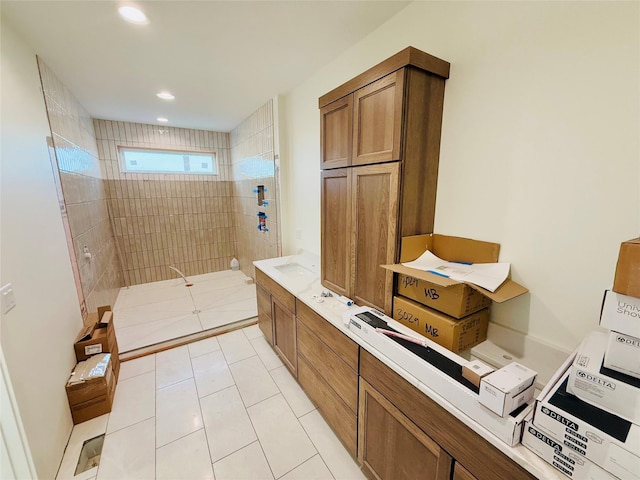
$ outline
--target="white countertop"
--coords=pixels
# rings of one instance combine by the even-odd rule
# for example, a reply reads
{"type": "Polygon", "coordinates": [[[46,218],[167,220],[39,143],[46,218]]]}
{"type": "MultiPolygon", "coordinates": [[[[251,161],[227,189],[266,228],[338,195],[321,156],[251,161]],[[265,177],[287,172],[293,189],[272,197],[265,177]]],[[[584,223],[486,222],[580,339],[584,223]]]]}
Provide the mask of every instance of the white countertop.
{"type": "Polygon", "coordinates": [[[319,256],[306,252],[297,255],[254,261],[254,265],[351,339],[373,355],[398,374],[466,425],[523,468],[540,479],[561,480],[567,478],[521,444],[511,448],[486,429],[432,390],[389,359],[382,353],[372,347],[345,327],[342,321],[342,313],[351,308],[331,297],[321,297],[321,293],[327,290],[320,284],[320,261],[319,256]]]}

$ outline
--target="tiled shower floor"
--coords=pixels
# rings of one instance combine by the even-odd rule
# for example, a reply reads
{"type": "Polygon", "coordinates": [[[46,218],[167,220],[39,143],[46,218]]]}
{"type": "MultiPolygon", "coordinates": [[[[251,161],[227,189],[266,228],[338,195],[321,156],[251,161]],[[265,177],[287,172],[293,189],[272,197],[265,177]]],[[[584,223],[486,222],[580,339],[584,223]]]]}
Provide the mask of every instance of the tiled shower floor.
{"type": "Polygon", "coordinates": [[[193,286],[187,287],[181,278],[125,287],[121,289],[114,307],[114,321],[119,351],[122,353],[239,321],[257,316],[256,292],[254,284],[245,284],[246,276],[240,271],[223,271],[188,277],[193,286]]]}

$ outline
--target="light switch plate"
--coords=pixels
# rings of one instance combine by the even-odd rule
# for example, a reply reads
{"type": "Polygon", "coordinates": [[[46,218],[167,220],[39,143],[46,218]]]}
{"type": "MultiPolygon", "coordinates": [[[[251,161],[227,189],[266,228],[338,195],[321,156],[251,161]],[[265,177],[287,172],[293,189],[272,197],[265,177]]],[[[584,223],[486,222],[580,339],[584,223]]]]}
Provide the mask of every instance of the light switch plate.
{"type": "Polygon", "coordinates": [[[0,294],[2,306],[2,310],[3,314],[7,313],[16,306],[16,303],[13,289],[11,283],[8,283],[0,289],[0,294]]]}

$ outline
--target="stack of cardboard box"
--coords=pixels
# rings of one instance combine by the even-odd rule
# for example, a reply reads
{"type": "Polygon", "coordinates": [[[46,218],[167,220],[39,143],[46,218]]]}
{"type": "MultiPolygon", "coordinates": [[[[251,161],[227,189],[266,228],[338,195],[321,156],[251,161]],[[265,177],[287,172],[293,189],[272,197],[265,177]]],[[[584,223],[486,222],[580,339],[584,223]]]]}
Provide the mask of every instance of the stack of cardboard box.
{"type": "Polygon", "coordinates": [[[120,368],[119,355],[111,306],[98,307],[98,312],[89,314],[87,321],[74,342],[74,349],[78,363],[71,375],[66,387],[68,399],[74,423],[77,424],[111,411],[114,396],[120,368]],[[98,376],[89,380],[77,381],[77,371],[85,366],[84,362],[90,359],[95,362],[95,356],[105,357],[108,364],[107,372],[102,376],[98,376]]]}
{"type": "Polygon", "coordinates": [[[426,234],[402,238],[400,264],[382,266],[396,273],[393,307],[393,318],[455,353],[467,350],[485,340],[490,316],[489,307],[493,301],[501,303],[529,291],[509,278],[497,290],[491,292],[471,283],[461,282],[432,273],[403,266],[402,263],[413,261],[428,250],[441,259],[448,261],[468,264],[497,262],[500,248],[499,244],[437,234],[426,234]]]}
{"type": "Polygon", "coordinates": [[[593,331],[580,345],[539,396],[532,423],[525,425],[522,443],[569,477],[601,479],[612,478],[640,480],[640,239],[622,243],[613,291],[606,291],[599,323],[610,332],[593,331]]]}

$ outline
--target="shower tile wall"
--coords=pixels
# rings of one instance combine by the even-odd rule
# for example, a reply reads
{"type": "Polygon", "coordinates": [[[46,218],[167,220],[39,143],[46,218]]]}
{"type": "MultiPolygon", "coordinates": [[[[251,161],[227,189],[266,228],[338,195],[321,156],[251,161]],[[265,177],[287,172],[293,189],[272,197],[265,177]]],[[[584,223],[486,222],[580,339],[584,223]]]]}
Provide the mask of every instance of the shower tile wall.
{"type": "Polygon", "coordinates": [[[225,133],[94,119],[99,155],[104,165],[108,181],[109,203],[115,235],[122,256],[125,281],[128,285],[171,279],[177,276],[168,266],[175,266],[187,276],[196,275],[228,269],[232,258],[236,255],[236,235],[234,223],[229,140],[229,135],[225,133]],[[120,172],[117,146],[171,149],[190,151],[215,151],[218,161],[219,175],[196,175],[135,174],[120,172]]]}
{"type": "Polygon", "coordinates": [[[273,101],[269,101],[246,119],[230,133],[235,199],[235,213],[238,243],[237,250],[241,270],[247,275],[255,277],[252,261],[279,256],[278,242],[279,222],[278,216],[274,154],[274,136],[273,101]],[[265,185],[265,199],[269,205],[259,206],[256,190],[259,185],[265,185]],[[258,212],[267,214],[266,224],[268,231],[258,230],[258,212]]]}
{"type": "Polygon", "coordinates": [[[95,311],[98,306],[115,303],[118,292],[123,283],[122,277],[107,209],[106,186],[98,155],[93,123],[87,112],[42,60],[38,58],[39,67],[47,112],[52,133],[53,144],[57,158],[63,195],[71,232],[74,253],[78,264],[82,291],[88,312],[95,311]],[[85,245],[91,255],[90,260],[84,257],[85,245]]]}

